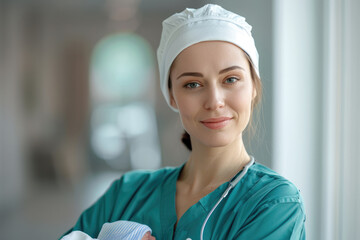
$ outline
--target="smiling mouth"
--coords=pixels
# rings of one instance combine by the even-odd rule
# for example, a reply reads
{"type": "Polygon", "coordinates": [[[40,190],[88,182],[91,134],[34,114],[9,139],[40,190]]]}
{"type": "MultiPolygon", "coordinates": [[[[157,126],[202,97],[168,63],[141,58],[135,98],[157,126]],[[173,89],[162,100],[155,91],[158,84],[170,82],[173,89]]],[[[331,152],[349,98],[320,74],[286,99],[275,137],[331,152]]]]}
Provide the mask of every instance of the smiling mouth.
{"type": "Polygon", "coordinates": [[[229,123],[232,118],[228,117],[220,117],[218,118],[211,118],[201,121],[200,122],[206,127],[214,130],[223,128],[224,127],[229,123]]]}

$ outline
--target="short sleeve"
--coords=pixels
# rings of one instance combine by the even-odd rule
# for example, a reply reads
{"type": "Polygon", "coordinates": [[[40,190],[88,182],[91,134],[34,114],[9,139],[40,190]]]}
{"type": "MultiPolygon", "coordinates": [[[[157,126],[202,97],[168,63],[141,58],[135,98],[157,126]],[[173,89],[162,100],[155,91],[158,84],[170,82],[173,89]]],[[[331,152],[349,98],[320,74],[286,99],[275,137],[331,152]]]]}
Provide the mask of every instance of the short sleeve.
{"type": "Polygon", "coordinates": [[[305,216],[303,204],[301,197],[298,193],[297,195],[278,197],[261,205],[247,220],[245,226],[240,229],[235,239],[270,240],[301,240],[305,239],[305,216]]]}

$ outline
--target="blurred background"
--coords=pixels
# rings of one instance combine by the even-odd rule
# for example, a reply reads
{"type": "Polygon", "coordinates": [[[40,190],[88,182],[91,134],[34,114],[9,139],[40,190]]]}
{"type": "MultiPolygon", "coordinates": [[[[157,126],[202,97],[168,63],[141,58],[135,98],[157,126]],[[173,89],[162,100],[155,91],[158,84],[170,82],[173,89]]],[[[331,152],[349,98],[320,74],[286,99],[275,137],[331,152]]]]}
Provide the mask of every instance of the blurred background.
{"type": "Polygon", "coordinates": [[[260,56],[260,71],[264,87],[263,103],[255,119],[258,123],[256,134],[245,136],[247,148],[257,161],[274,169],[295,183],[303,194],[307,216],[307,238],[313,240],[324,239],[360,239],[360,163],[360,108],[360,82],[358,78],[360,47],[359,14],[360,2],[356,0],[255,0],[225,0],[219,1],[187,0],[0,0],[0,239],[57,239],[74,224],[81,212],[97,199],[107,188],[111,182],[125,172],[134,169],[157,169],[163,166],[176,166],[187,160],[188,152],[180,142],[182,127],[177,115],[166,104],[159,89],[156,54],[160,38],[162,21],[173,13],[182,11],[186,7],[200,7],[207,3],[216,3],[245,17],[253,27],[253,33],[260,56]]]}

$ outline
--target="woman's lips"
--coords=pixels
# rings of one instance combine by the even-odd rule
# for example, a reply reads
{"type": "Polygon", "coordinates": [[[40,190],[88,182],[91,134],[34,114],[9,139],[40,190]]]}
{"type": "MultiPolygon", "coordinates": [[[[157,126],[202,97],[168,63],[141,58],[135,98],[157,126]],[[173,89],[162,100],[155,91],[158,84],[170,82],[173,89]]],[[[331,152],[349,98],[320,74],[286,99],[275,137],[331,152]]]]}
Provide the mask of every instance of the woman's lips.
{"type": "Polygon", "coordinates": [[[221,117],[217,118],[211,118],[204,120],[200,121],[203,125],[211,129],[220,129],[226,126],[232,118],[228,117],[221,117]]]}

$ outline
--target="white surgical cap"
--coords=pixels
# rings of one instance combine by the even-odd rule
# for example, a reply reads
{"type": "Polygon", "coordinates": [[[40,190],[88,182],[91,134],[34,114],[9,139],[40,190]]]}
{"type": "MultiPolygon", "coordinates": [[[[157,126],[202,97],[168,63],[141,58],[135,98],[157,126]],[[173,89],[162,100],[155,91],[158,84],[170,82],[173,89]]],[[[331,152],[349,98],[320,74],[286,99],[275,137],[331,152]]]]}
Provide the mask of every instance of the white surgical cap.
{"type": "Polygon", "coordinates": [[[186,48],[194,44],[205,41],[224,41],[232,43],[238,46],[249,56],[251,63],[259,77],[259,57],[251,31],[252,27],[245,21],[245,18],[234,13],[226,10],[219,6],[214,4],[208,4],[198,9],[187,8],[183,11],[173,15],[163,21],[163,28],[160,43],[157,52],[160,76],[160,83],[162,92],[170,108],[177,112],[170,104],[170,98],[168,86],[169,72],[171,65],[179,53],[186,48]]]}

